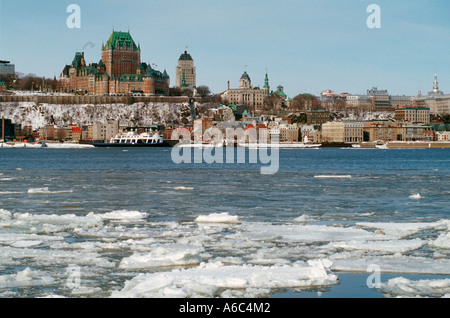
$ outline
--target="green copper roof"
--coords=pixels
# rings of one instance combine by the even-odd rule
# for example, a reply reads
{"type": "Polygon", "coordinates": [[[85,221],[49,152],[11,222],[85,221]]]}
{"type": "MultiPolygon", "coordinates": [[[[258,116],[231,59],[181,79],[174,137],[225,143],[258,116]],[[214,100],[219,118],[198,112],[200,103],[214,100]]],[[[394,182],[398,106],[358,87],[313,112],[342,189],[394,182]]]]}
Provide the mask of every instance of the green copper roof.
{"type": "Polygon", "coordinates": [[[81,68],[82,64],[82,60],[84,59],[84,54],[80,52],[76,52],[76,54],[72,63],[72,67],[76,68],[77,69],[81,68]]]}
{"type": "Polygon", "coordinates": [[[190,54],[186,53],[188,52],[186,51],[180,56],[179,60],[193,60],[190,54]]]}
{"type": "Polygon", "coordinates": [[[273,94],[276,94],[281,97],[284,98],[288,97],[287,96],[282,90],[282,86],[278,86],[277,91],[273,94]]]}
{"type": "Polygon", "coordinates": [[[265,76],[265,81],[264,88],[270,88],[269,85],[269,81],[267,72],[265,76]]]}
{"type": "Polygon", "coordinates": [[[119,47],[124,47],[131,48],[135,51],[139,51],[140,49],[136,44],[131,36],[129,32],[123,32],[113,31],[110,37],[107,42],[103,47],[103,49],[115,49],[119,47]]]}
{"type": "Polygon", "coordinates": [[[241,79],[244,78],[250,79],[250,78],[246,71],[244,71],[243,76],[242,74],[241,79]]]}

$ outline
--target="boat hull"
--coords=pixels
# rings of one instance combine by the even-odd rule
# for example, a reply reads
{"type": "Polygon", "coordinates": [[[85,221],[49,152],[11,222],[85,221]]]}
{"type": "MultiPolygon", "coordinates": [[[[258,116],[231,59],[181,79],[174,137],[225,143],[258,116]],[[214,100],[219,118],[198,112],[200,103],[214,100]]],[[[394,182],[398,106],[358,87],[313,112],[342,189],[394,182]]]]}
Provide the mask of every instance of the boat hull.
{"type": "Polygon", "coordinates": [[[146,148],[150,147],[154,148],[161,147],[169,147],[171,146],[167,143],[162,142],[164,143],[144,143],[138,144],[134,143],[93,143],[94,148],[95,147],[112,148],[112,147],[117,148],[121,148],[125,147],[130,148],[146,148]]]}

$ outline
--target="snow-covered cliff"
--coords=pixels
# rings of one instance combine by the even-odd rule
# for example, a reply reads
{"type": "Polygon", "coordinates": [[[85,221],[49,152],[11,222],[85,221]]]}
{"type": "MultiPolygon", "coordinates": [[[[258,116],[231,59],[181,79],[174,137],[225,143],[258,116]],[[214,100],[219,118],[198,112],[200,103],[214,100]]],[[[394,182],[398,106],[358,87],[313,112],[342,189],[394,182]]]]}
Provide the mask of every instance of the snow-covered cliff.
{"type": "MultiPolygon", "coordinates": [[[[31,126],[35,129],[41,128],[48,124],[54,124],[58,126],[64,126],[70,124],[87,125],[101,123],[105,123],[109,120],[119,120],[121,125],[138,126],[158,123],[165,124],[170,122],[179,123],[186,123],[190,121],[190,109],[187,103],[180,104],[170,103],[138,103],[129,105],[125,104],[89,105],[68,105],[38,104],[31,102],[11,102],[0,104],[0,112],[2,117],[10,119],[15,123],[19,123],[23,126],[31,126]]],[[[201,109],[201,105],[196,105],[196,107],[201,109]]]]}

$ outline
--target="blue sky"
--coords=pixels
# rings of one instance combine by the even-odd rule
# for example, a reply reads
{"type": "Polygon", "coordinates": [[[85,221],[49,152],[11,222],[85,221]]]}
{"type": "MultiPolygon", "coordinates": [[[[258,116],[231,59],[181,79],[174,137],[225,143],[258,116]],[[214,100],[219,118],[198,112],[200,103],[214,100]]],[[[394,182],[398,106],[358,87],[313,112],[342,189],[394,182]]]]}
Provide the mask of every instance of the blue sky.
{"type": "Polygon", "coordinates": [[[175,69],[179,56],[186,48],[193,57],[197,68],[197,85],[207,85],[216,93],[224,91],[229,80],[232,87],[238,87],[240,77],[246,69],[254,86],[263,86],[266,68],[272,90],[281,84],[290,97],[306,92],[318,95],[323,89],[360,94],[374,86],[387,90],[392,94],[416,95],[419,89],[424,93],[431,91],[435,71],[438,75],[441,91],[450,92],[450,0],[402,0],[281,0],[277,1],[255,0],[193,0],[189,1],[173,0],[154,1],[134,0],[125,1],[113,0],[16,0],[12,1],[0,0],[0,59],[9,60],[16,65],[16,71],[49,77],[58,76],[66,64],[70,64],[76,52],[84,50],[88,63],[97,62],[101,59],[101,44],[106,42],[113,30],[130,32],[136,42],[140,43],[142,61],[156,64],[159,71],[166,69],[171,78],[171,86],[175,85],[175,69]],[[65,22],[70,14],[65,11],[72,2],[81,7],[81,29],[69,29],[65,22]],[[381,7],[381,29],[368,29],[366,22],[370,14],[365,10],[373,2],[381,7]]]}

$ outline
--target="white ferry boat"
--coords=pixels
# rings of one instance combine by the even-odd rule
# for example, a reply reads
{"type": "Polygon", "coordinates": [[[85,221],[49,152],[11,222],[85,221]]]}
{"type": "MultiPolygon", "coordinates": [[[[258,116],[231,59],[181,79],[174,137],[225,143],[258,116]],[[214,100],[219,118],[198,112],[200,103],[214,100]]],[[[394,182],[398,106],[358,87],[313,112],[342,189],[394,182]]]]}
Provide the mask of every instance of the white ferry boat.
{"type": "Polygon", "coordinates": [[[93,146],[98,147],[159,147],[166,146],[163,140],[163,137],[158,134],[157,132],[153,133],[146,132],[144,133],[138,134],[132,131],[127,133],[118,133],[115,137],[111,138],[110,142],[100,143],[93,143],[93,146]]]}

